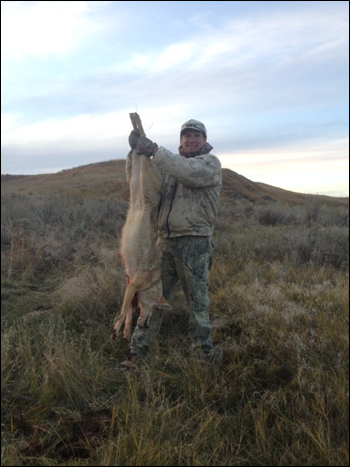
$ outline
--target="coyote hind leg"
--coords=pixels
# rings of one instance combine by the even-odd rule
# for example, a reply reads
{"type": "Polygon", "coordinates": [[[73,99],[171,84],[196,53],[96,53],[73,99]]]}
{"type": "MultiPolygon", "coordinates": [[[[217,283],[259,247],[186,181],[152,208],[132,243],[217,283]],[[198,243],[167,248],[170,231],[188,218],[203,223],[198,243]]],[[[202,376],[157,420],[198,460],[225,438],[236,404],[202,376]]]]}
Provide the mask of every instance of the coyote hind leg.
{"type": "Polygon", "coordinates": [[[135,294],[135,289],[132,285],[128,285],[125,292],[122,308],[120,314],[119,314],[113,327],[112,339],[117,339],[121,328],[123,324],[125,324],[124,337],[126,340],[130,340],[131,335],[132,313],[133,308],[132,304],[135,294]]]}

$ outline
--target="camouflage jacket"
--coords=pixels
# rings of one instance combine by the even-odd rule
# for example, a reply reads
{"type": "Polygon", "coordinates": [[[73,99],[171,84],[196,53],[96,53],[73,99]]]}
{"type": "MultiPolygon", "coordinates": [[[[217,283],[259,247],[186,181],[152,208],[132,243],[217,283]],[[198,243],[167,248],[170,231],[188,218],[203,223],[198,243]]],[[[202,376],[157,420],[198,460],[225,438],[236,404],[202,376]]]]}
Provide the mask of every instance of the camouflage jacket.
{"type": "MultiPolygon", "coordinates": [[[[158,219],[158,235],[163,238],[169,238],[183,236],[212,236],[217,215],[218,200],[222,183],[221,164],[218,158],[211,153],[188,158],[175,154],[160,146],[153,159],[154,163],[161,171],[163,178],[162,196],[158,219]]],[[[126,169],[128,181],[131,174],[130,154],[129,152],[126,169]]]]}
{"type": "Polygon", "coordinates": [[[153,159],[155,164],[163,173],[163,183],[162,198],[158,220],[158,232],[160,237],[167,238],[190,235],[199,236],[212,236],[217,215],[218,201],[221,185],[221,164],[218,158],[211,153],[189,158],[173,153],[160,146],[153,159]]]}

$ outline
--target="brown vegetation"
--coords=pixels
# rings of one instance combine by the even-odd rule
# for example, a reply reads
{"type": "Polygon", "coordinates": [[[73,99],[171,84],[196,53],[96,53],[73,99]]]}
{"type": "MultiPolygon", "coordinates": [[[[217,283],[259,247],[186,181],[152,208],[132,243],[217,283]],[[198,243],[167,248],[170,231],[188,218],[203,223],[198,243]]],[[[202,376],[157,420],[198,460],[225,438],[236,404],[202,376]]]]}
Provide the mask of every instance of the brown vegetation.
{"type": "Polygon", "coordinates": [[[210,277],[211,316],[216,353],[212,363],[205,366],[188,355],[186,304],[180,291],[172,302],[173,309],[166,317],[154,352],[140,369],[131,373],[121,371],[119,365],[129,351],[125,343],[109,339],[115,311],[121,306],[125,285],[124,270],[118,254],[120,235],[128,208],[128,188],[124,173],[124,160],[118,160],[84,166],[50,175],[5,177],[2,186],[1,231],[2,275],[2,465],[336,465],[348,465],[348,218],[348,199],[297,194],[251,181],[225,168],[219,216],[214,239],[214,261],[210,277]]]}

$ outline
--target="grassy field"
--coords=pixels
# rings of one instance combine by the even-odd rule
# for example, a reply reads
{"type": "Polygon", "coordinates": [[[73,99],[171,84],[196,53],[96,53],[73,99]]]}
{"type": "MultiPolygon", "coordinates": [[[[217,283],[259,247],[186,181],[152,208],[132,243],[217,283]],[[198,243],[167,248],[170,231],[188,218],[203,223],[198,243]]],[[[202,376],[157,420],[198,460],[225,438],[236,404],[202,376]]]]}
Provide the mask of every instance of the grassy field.
{"type": "Polygon", "coordinates": [[[123,173],[123,161],[112,161],[50,175],[27,177],[5,177],[2,186],[1,223],[2,339],[1,356],[2,378],[2,465],[150,466],[159,465],[179,466],[348,465],[349,392],[348,321],[349,221],[348,200],[297,194],[249,181],[225,170],[219,217],[214,238],[214,261],[210,276],[210,307],[215,355],[210,366],[199,362],[188,353],[186,302],[180,290],[172,300],[173,309],[165,318],[159,339],[152,354],[140,368],[132,372],[123,372],[118,365],[129,352],[125,342],[110,340],[112,324],[121,304],[125,286],[124,272],[118,253],[118,244],[127,209],[128,190],[123,173]]]}

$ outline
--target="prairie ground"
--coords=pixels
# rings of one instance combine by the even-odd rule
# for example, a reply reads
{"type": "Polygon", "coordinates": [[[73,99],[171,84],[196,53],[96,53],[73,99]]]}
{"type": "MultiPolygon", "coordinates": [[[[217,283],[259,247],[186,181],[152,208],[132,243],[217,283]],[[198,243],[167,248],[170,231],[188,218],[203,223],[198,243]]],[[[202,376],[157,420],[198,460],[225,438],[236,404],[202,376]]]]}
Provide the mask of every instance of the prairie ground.
{"type": "Polygon", "coordinates": [[[118,253],[119,240],[127,209],[127,189],[121,178],[107,183],[100,172],[82,179],[83,170],[64,174],[58,186],[38,184],[35,178],[16,180],[17,185],[6,185],[2,195],[1,217],[2,345],[1,349],[2,385],[2,465],[134,465],[210,466],[259,465],[348,465],[349,390],[348,331],[348,309],[349,216],[347,203],[303,198],[303,202],[258,202],[230,195],[231,186],[224,187],[214,239],[214,260],[210,275],[209,297],[215,354],[211,364],[205,365],[191,356],[187,336],[187,308],[182,292],[178,291],[172,301],[173,310],[165,317],[158,342],[144,365],[131,372],[121,371],[119,364],[128,354],[128,344],[110,339],[112,324],[120,308],[125,287],[124,273],[118,253]]]}

